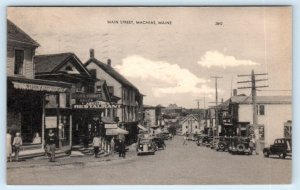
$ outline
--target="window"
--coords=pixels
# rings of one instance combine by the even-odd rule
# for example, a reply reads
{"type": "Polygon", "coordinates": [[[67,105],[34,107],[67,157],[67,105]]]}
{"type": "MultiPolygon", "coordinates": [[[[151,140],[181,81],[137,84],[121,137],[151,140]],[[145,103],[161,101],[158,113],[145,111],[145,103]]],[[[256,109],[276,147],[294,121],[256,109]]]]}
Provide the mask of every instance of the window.
{"type": "Polygon", "coordinates": [[[257,115],[261,115],[261,116],[265,115],[265,106],[263,105],[257,105],[257,115]]]}
{"type": "Polygon", "coordinates": [[[101,93],[102,91],[102,87],[100,86],[96,86],[96,93],[101,93]]]}
{"type": "Polygon", "coordinates": [[[264,125],[259,125],[259,139],[261,140],[265,140],[265,132],[264,125]]]}
{"type": "Polygon", "coordinates": [[[92,77],[95,78],[97,77],[97,74],[96,69],[93,69],[89,70],[91,74],[92,77]]]}
{"type": "Polygon", "coordinates": [[[108,90],[109,94],[113,95],[114,93],[114,87],[112,86],[108,86],[108,90]]]}
{"type": "Polygon", "coordinates": [[[22,75],[23,73],[24,57],[24,50],[15,50],[15,61],[14,70],[14,74],[18,75],[22,75]]]}

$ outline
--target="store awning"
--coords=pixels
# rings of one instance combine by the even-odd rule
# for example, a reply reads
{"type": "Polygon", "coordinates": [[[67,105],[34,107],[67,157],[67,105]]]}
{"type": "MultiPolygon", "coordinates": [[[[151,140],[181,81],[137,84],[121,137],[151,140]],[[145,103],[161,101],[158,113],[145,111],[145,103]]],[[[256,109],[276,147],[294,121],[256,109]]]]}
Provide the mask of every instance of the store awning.
{"type": "Polygon", "coordinates": [[[139,124],[138,123],[138,128],[142,129],[144,131],[148,131],[148,129],[143,126],[139,124]]]}
{"type": "Polygon", "coordinates": [[[106,135],[110,136],[123,135],[127,135],[129,132],[125,130],[118,127],[116,128],[107,128],[106,131],[106,135]]]}

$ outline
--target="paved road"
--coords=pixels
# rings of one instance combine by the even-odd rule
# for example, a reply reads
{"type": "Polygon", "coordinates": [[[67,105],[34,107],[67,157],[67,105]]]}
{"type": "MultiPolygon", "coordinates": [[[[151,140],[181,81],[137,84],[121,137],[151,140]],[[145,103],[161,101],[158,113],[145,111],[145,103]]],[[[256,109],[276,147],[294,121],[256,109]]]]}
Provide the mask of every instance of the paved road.
{"type": "Polygon", "coordinates": [[[18,171],[8,171],[8,183],[11,184],[271,184],[287,184],[291,182],[291,169],[292,161],[289,159],[265,158],[261,155],[257,156],[237,155],[231,155],[226,152],[217,152],[208,148],[202,147],[197,147],[194,142],[190,142],[186,145],[182,145],[182,137],[177,136],[171,141],[167,141],[167,149],[159,151],[154,155],[134,157],[127,159],[123,159],[107,162],[101,162],[99,165],[91,167],[63,169],[57,170],[41,171],[37,168],[18,171]]]}

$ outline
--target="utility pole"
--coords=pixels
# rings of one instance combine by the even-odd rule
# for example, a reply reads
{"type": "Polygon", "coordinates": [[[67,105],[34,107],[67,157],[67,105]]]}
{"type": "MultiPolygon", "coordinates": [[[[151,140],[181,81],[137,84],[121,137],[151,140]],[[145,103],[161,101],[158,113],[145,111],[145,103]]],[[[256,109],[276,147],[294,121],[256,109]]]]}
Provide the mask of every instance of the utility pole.
{"type": "Polygon", "coordinates": [[[215,136],[219,136],[219,128],[218,124],[219,126],[218,116],[218,112],[217,108],[218,104],[218,88],[217,83],[218,85],[218,79],[223,78],[222,76],[212,76],[209,78],[214,78],[215,80],[215,101],[216,105],[215,112],[215,121],[216,131],[217,135],[215,136]]]}
{"type": "Polygon", "coordinates": [[[257,88],[263,88],[268,87],[267,85],[257,86],[256,83],[262,81],[266,81],[269,79],[256,79],[256,76],[263,76],[268,75],[267,73],[263,73],[257,74],[254,73],[254,70],[252,70],[251,73],[251,75],[238,75],[238,77],[251,77],[251,80],[249,81],[240,81],[237,83],[251,83],[251,87],[240,87],[237,89],[251,89],[252,101],[253,120],[253,125],[255,138],[256,150],[255,148],[256,154],[259,154],[259,152],[261,149],[259,135],[259,130],[257,114],[258,114],[257,109],[256,94],[257,88]]]}

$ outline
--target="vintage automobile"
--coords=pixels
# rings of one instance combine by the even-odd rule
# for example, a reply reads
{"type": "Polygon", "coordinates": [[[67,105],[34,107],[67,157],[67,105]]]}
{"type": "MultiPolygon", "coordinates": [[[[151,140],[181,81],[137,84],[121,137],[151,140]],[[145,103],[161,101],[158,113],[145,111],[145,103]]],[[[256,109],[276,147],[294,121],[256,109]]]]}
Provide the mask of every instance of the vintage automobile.
{"type": "Polygon", "coordinates": [[[229,153],[234,154],[246,154],[251,155],[252,153],[252,151],[249,145],[250,143],[250,138],[246,137],[233,136],[235,137],[231,137],[230,140],[228,150],[229,153]]]}
{"type": "Polygon", "coordinates": [[[196,144],[199,146],[203,145],[208,146],[209,144],[213,139],[213,137],[211,136],[205,135],[201,135],[199,136],[198,136],[196,144]]]}
{"type": "Polygon", "coordinates": [[[145,137],[143,138],[139,138],[137,142],[137,148],[136,146],[137,154],[138,156],[142,154],[150,154],[154,155],[156,150],[154,149],[156,149],[156,145],[153,139],[155,138],[151,137],[145,137]]]}
{"type": "Polygon", "coordinates": [[[292,142],[290,138],[278,138],[280,139],[275,139],[274,144],[269,147],[267,147],[263,149],[263,153],[265,157],[269,157],[271,155],[278,155],[279,157],[284,159],[287,156],[292,156],[292,142]]]}
{"type": "Polygon", "coordinates": [[[226,151],[228,148],[230,141],[230,139],[228,137],[220,136],[218,140],[217,147],[216,145],[215,150],[220,151],[226,151]]]}
{"type": "Polygon", "coordinates": [[[160,149],[165,149],[166,147],[166,145],[163,138],[159,137],[155,137],[154,136],[153,141],[155,144],[155,149],[156,151],[160,149]]]}
{"type": "Polygon", "coordinates": [[[213,139],[210,143],[210,148],[212,149],[216,149],[219,141],[219,137],[215,136],[214,138],[213,136],[213,139]]]}

